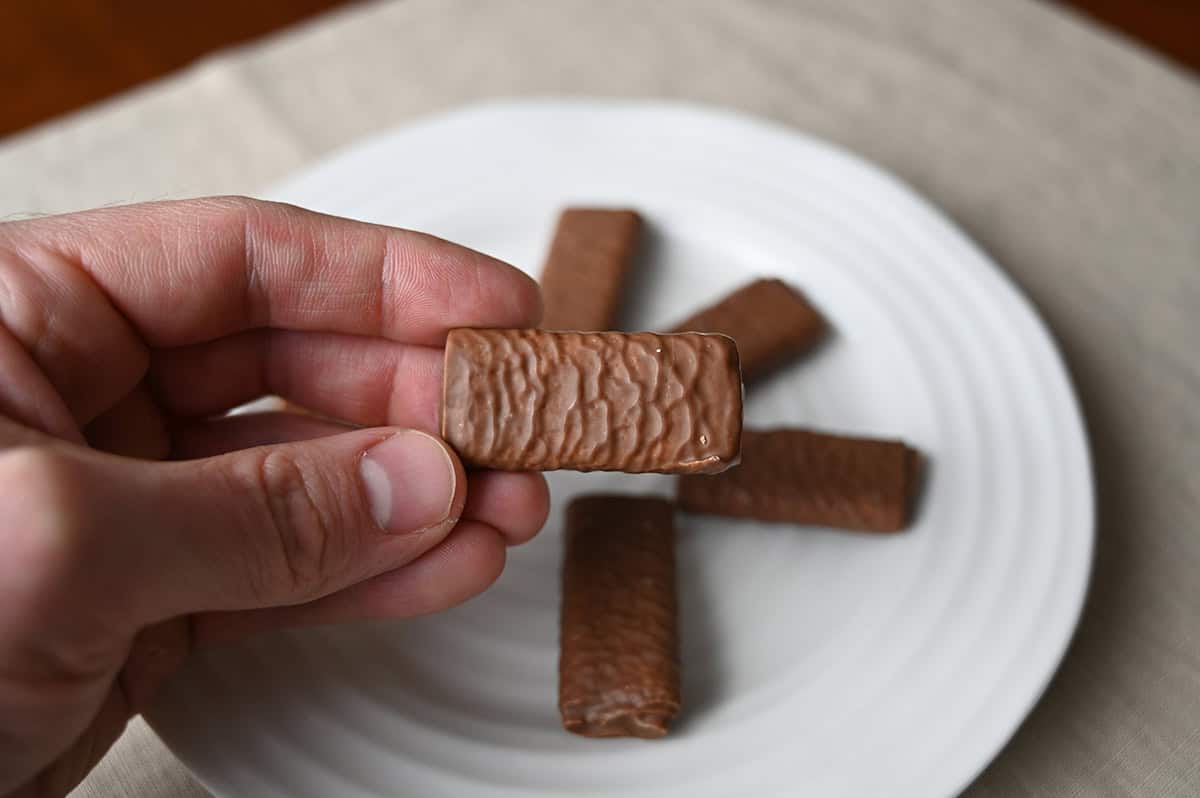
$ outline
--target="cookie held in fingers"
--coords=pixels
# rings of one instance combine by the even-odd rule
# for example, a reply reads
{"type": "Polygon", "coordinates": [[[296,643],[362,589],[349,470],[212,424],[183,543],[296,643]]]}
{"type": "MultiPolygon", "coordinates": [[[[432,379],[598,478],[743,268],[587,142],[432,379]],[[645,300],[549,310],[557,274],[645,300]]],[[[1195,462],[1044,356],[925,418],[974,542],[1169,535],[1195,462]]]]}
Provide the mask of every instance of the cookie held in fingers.
{"type": "Polygon", "coordinates": [[[446,344],[441,429],[443,435],[467,465],[504,470],[602,470],[635,473],[717,473],[733,465],[739,456],[742,416],[742,388],[736,347],[731,339],[723,335],[459,329],[450,331],[446,344]]]}

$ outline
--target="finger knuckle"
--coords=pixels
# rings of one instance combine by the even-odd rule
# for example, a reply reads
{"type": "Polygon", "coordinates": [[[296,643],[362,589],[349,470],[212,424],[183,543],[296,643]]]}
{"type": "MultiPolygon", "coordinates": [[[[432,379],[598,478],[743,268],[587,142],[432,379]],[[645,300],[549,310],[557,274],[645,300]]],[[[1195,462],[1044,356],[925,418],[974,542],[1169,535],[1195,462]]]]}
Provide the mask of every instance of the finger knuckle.
{"type": "Polygon", "coordinates": [[[343,568],[347,550],[344,525],[338,508],[337,491],[319,471],[285,452],[273,451],[265,454],[258,460],[254,475],[262,500],[269,533],[263,536],[265,551],[258,577],[263,594],[279,594],[281,587],[289,599],[307,599],[323,595],[331,582],[343,568]]]}
{"type": "Polygon", "coordinates": [[[69,571],[83,559],[87,542],[82,534],[85,508],[84,488],[78,464],[66,455],[44,447],[27,447],[10,450],[0,455],[0,527],[3,531],[5,547],[10,555],[18,550],[22,566],[34,573],[50,576],[69,571]]]}

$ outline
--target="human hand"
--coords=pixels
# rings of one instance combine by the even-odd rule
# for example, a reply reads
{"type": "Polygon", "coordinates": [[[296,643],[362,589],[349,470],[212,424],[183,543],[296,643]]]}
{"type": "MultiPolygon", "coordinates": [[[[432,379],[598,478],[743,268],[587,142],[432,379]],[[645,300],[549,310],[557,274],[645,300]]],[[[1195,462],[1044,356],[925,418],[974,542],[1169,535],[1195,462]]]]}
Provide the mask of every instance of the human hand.
{"type": "Polygon", "coordinates": [[[506,264],[429,236],[319,215],[289,206],[227,198],[133,206],[0,224],[0,707],[0,795],[62,795],[81,779],[192,648],[279,626],[425,614],[452,606],[486,588],[503,569],[505,546],[526,541],[542,526],[548,510],[547,486],[538,474],[469,473],[436,435],[444,337],[457,326],[526,326],[538,322],[541,301],[535,283],[506,264]],[[221,417],[222,411],[264,394],[277,394],[313,412],[221,417]]]}

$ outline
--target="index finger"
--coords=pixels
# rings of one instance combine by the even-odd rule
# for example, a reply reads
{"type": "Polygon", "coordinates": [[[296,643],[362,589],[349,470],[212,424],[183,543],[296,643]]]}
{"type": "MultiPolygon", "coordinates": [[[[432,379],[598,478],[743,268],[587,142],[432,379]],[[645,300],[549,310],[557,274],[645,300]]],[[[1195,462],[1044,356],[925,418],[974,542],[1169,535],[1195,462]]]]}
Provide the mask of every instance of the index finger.
{"type": "Polygon", "coordinates": [[[498,260],[429,235],[320,214],[289,205],[233,197],[156,203],[95,210],[23,223],[40,226],[40,240],[83,268],[151,346],[164,347],[198,343],[249,329],[270,328],[368,335],[409,343],[439,346],[450,328],[528,326],[540,319],[541,303],[536,283],[517,269],[498,260]]]}

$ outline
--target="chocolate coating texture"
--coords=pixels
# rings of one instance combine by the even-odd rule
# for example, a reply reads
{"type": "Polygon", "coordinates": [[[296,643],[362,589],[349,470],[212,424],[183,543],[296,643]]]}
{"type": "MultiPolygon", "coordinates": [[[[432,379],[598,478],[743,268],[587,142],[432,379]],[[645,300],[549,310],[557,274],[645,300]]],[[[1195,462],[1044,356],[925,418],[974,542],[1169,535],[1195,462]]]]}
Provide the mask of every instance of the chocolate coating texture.
{"type": "Polygon", "coordinates": [[[677,497],[680,506],[687,511],[778,522],[787,522],[872,531],[898,531],[908,524],[919,475],[920,455],[902,442],[837,436],[800,429],[746,430],[743,435],[743,460],[740,466],[716,477],[692,476],[680,478],[677,497]]]}
{"type": "Polygon", "coordinates": [[[673,506],[665,499],[650,497],[595,495],[576,498],[566,510],[567,533],[563,570],[559,703],[563,724],[568,731],[591,737],[630,736],[652,738],[664,736],[681,706],[673,506]]]}
{"type": "Polygon", "coordinates": [[[674,328],[678,332],[703,332],[722,333],[734,338],[738,346],[744,380],[748,383],[780,366],[814,346],[825,334],[827,325],[823,318],[802,295],[779,279],[760,279],[743,286],[725,297],[716,304],[697,313],[674,328]]]}
{"type": "Polygon", "coordinates": [[[738,461],[741,435],[742,393],[736,346],[729,337],[703,334],[605,333],[456,329],[447,337],[441,433],[468,465],[506,470],[604,470],[671,473],[718,473],[738,461]]]}
{"type": "Polygon", "coordinates": [[[540,280],[545,310],[541,328],[555,330],[611,330],[616,327],[621,297],[641,230],[641,219],[634,210],[567,208],[560,216],[540,280]]]}

